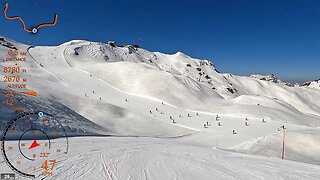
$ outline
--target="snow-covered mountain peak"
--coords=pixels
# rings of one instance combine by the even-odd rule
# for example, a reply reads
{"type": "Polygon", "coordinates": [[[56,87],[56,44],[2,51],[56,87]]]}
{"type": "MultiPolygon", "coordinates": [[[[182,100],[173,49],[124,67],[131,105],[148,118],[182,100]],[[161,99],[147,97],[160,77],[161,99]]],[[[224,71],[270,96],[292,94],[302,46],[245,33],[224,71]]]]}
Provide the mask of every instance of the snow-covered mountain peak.
{"type": "MultiPolygon", "coordinates": [[[[40,109],[59,116],[64,126],[75,135],[93,134],[143,137],[174,137],[181,142],[208,147],[215,147],[274,157],[279,157],[281,142],[281,132],[278,127],[285,125],[288,132],[288,143],[286,147],[288,154],[288,159],[320,164],[319,151],[319,132],[317,128],[320,123],[320,91],[309,88],[299,87],[290,87],[284,84],[273,75],[255,75],[248,77],[229,74],[221,74],[210,60],[202,60],[193,58],[180,52],[170,55],[158,52],[152,52],[135,45],[120,46],[113,42],[104,43],[76,40],[65,43],[59,46],[30,46],[15,42],[5,38],[0,39],[0,66],[15,66],[14,62],[6,61],[8,50],[15,48],[22,52],[26,52],[27,62],[17,64],[27,70],[28,89],[39,93],[36,97],[21,97],[20,101],[33,109],[40,109]],[[298,143],[301,148],[295,148],[298,143]]],[[[0,113],[2,120],[14,115],[9,106],[1,109],[0,113]]],[[[0,83],[0,90],[7,90],[4,83],[0,83]]],[[[0,71],[1,78],[7,74],[0,71]]],[[[0,102],[4,102],[4,97],[0,96],[0,102]]]]}
{"type": "Polygon", "coordinates": [[[282,81],[277,78],[274,74],[268,74],[266,75],[260,74],[256,73],[258,74],[254,74],[250,76],[252,78],[265,81],[270,81],[276,83],[282,83],[282,81]]]}
{"type": "Polygon", "coordinates": [[[320,78],[319,80],[309,81],[305,83],[304,83],[300,86],[304,87],[307,87],[316,89],[320,89],[320,78]]]}

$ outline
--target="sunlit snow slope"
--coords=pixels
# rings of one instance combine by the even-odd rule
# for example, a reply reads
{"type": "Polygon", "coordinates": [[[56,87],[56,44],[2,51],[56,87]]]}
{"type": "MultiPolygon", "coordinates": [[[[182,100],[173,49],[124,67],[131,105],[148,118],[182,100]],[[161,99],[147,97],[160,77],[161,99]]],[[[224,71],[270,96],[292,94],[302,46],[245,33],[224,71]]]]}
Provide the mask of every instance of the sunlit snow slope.
{"type": "MultiPolygon", "coordinates": [[[[117,46],[112,43],[103,43],[84,41],[80,40],[68,42],[59,46],[31,46],[18,43],[1,36],[0,41],[0,58],[5,60],[5,55],[9,48],[14,48],[28,52],[28,62],[19,65],[27,66],[28,72],[29,89],[39,92],[39,96],[32,99],[22,96],[21,103],[34,108],[59,114],[62,122],[75,135],[105,135],[143,137],[174,138],[179,139],[179,143],[189,146],[202,146],[207,153],[217,153],[225,157],[231,156],[224,151],[212,150],[211,147],[245,153],[279,158],[281,153],[281,140],[282,131],[278,128],[284,124],[288,132],[288,154],[287,159],[320,165],[319,153],[320,123],[320,90],[307,87],[290,87],[280,81],[276,81],[260,78],[260,76],[246,77],[220,73],[211,61],[195,59],[180,52],[172,55],[148,51],[133,45],[123,46],[117,46]]],[[[259,168],[252,168],[253,174],[248,176],[246,169],[233,172],[228,177],[228,170],[219,170],[222,162],[212,163],[214,159],[207,162],[195,165],[194,169],[221,171],[227,174],[221,174],[222,179],[231,179],[237,175],[249,178],[268,178],[268,171],[258,175],[259,168]]],[[[152,167],[147,160],[143,166],[133,170],[128,167],[128,171],[133,171],[146,174],[133,174],[131,179],[146,179],[148,175],[148,168],[156,168],[158,163],[160,167],[165,166],[166,162],[154,160],[152,167]]],[[[195,173],[188,176],[181,176],[186,169],[172,167],[171,172],[164,172],[171,177],[166,179],[194,179],[195,173]]],[[[82,162],[93,161],[97,157],[102,164],[111,159],[100,151],[105,147],[100,147],[92,158],[88,157],[82,162]]],[[[303,164],[296,164],[292,162],[282,162],[281,168],[296,166],[310,169],[311,174],[305,176],[314,178],[313,169],[319,167],[303,164]]],[[[106,179],[122,179],[130,179],[123,171],[119,176],[112,174],[101,174],[101,178],[110,176],[106,179]]],[[[2,118],[7,119],[14,117],[17,113],[8,114],[9,110],[4,107],[0,112],[2,118]]],[[[253,156],[237,155],[237,159],[247,158],[255,164],[261,159],[253,156]]],[[[64,173],[62,177],[70,178],[83,177],[77,172],[73,174],[64,173]]],[[[220,177],[214,173],[203,173],[202,179],[213,179],[209,177],[220,177]]],[[[183,160],[173,160],[178,167],[184,161],[194,161],[184,157],[183,160]]],[[[290,176],[275,171],[276,176],[285,179],[290,176]]],[[[174,151],[177,147],[170,141],[172,145],[165,151],[174,151]]],[[[271,159],[267,164],[275,165],[281,161],[271,159]]],[[[291,177],[304,179],[304,173],[294,175],[291,177]]],[[[120,156],[114,155],[116,159],[131,155],[125,152],[120,156]]],[[[116,168],[105,165],[90,164],[103,168],[116,168]]],[[[1,61],[1,68],[13,62],[1,61]]],[[[124,169],[113,169],[111,173],[118,173],[124,169]]],[[[147,179],[154,179],[155,174],[151,173],[147,179]]],[[[72,156],[76,156],[81,151],[75,150],[72,156]]],[[[127,160],[133,163],[138,157],[127,160]]],[[[171,159],[178,158],[170,152],[171,159]]],[[[5,86],[1,83],[0,88],[5,91],[5,86]]],[[[151,147],[158,146],[148,141],[151,147]]],[[[160,151],[155,151],[153,155],[159,155],[160,151]]],[[[190,154],[201,152],[191,150],[190,154]]],[[[120,151],[119,147],[113,151],[120,151]]],[[[3,127],[6,121],[2,122],[3,127]]]]}

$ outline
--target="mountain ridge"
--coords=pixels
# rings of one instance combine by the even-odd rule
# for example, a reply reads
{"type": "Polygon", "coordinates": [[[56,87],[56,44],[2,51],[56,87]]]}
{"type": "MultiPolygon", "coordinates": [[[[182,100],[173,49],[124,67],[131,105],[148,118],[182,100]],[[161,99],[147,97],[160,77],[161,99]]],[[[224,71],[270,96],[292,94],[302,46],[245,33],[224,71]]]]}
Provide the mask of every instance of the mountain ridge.
{"type": "MultiPolygon", "coordinates": [[[[34,106],[39,102],[51,104],[50,108],[44,108],[55,113],[61,111],[63,106],[70,110],[69,116],[81,117],[75,125],[70,121],[66,121],[65,125],[71,128],[74,133],[80,133],[118,136],[178,138],[185,142],[208,147],[214,146],[223,149],[232,149],[236,147],[239,152],[267,155],[276,157],[277,149],[271,149],[272,153],[268,154],[254,151],[257,146],[259,151],[277,143],[279,136],[269,136],[278,132],[278,127],[285,125],[289,131],[295,132],[299,130],[299,134],[294,137],[309,137],[304,134],[312,132],[314,137],[320,137],[317,128],[320,124],[320,91],[312,88],[295,86],[291,87],[285,84],[248,77],[219,72],[211,61],[192,58],[182,53],[170,55],[157,52],[151,52],[136,46],[131,45],[120,47],[104,43],[93,42],[78,40],[70,41],[58,46],[31,46],[4,39],[7,46],[0,46],[1,67],[14,65],[13,61],[5,61],[7,52],[14,47],[20,51],[26,51],[27,61],[23,63],[18,61],[17,65],[24,67],[28,73],[24,75],[28,80],[28,90],[38,91],[38,96],[34,98],[35,103],[27,102],[34,106]],[[263,144],[252,140],[263,137],[268,138],[263,144]],[[251,146],[236,146],[247,142],[251,146]]],[[[288,158],[299,161],[306,156],[303,151],[292,151],[288,158]]],[[[4,83],[0,83],[0,89],[7,90],[4,83]]],[[[318,149],[310,148],[310,155],[318,149]]],[[[68,120],[68,115],[64,114],[63,118],[68,120]]],[[[294,143],[287,145],[294,149],[294,143]]],[[[311,159],[309,163],[318,163],[311,159]]],[[[1,118],[8,118],[3,113],[1,118]]],[[[1,112],[9,112],[9,108],[1,112]]],[[[2,78],[4,73],[0,72],[2,78]]]]}

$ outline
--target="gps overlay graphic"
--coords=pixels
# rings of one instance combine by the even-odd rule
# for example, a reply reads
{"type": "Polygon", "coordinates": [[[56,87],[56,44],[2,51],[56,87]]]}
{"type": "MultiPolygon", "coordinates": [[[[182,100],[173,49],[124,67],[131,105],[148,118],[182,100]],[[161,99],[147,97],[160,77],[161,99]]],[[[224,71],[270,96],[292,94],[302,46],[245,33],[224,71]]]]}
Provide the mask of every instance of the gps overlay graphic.
{"type": "Polygon", "coordinates": [[[21,23],[23,28],[26,32],[35,34],[38,33],[39,29],[43,27],[51,27],[56,25],[58,20],[58,16],[56,13],[54,16],[54,21],[51,23],[44,23],[38,25],[38,26],[31,28],[33,29],[28,29],[25,24],[24,20],[19,16],[9,16],[7,15],[7,11],[9,7],[9,4],[10,3],[6,2],[4,10],[4,16],[9,20],[20,20],[21,23]]]}

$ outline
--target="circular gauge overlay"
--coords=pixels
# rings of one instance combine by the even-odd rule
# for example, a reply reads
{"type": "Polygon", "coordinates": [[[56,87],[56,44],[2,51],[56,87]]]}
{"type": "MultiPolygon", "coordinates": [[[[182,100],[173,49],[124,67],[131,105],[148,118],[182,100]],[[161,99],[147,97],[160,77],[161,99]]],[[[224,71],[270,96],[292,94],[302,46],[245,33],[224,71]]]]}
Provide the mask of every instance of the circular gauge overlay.
{"type": "Polygon", "coordinates": [[[59,121],[52,116],[43,112],[32,112],[30,113],[25,113],[10,121],[3,133],[1,150],[5,161],[12,170],[22,176],[32,178],[44,178],[50,176],[54,176],[56,170],[59,169],[59,165],[68,152],[68,138],[65,129],[59,121]]]}

